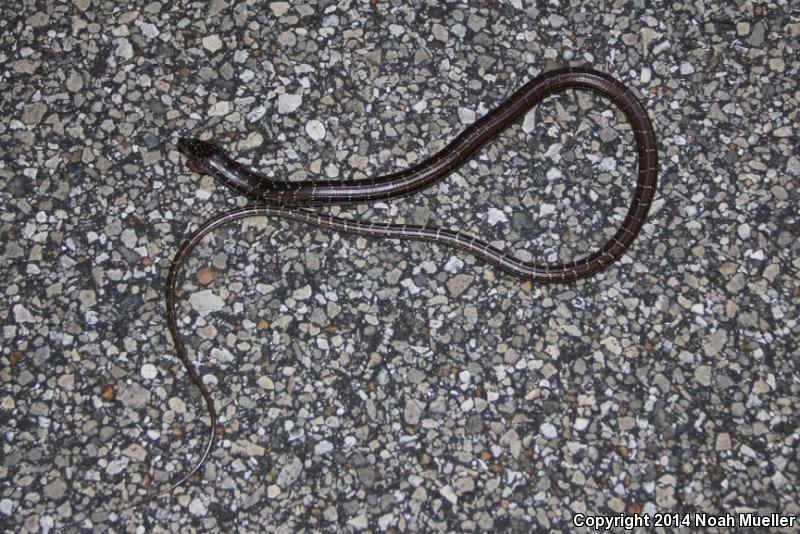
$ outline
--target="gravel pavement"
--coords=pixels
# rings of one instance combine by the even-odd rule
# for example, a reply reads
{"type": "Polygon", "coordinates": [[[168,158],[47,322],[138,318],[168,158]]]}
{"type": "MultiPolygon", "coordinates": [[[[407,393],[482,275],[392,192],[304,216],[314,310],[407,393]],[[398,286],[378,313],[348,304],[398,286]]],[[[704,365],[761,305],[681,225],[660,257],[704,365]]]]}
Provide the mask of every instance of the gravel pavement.
{"type": "MultiPolygon", "coordinates": [[[[800,154],[798,150],[800,7],[796,2],[616,2],[568,0],[455,3],[365,2],[138,2],[21,0],[0,7],[0,291],[0,530],[10,532],[479,532],[582,531],[576,524],[600,516],[690,521],[740,514],[800,515],[798,350],[800,154]],[[641,234],[619,262],[586,280],[546,285],[518,281],[465,254],[430,244],[359,239],[280,220],[253,219],[217,230],[193,253],[179,286],[181,331],[220,412],[219,440],[201,476],[156,501],[129,511],[124,505],[181,477],[200,457],[209,421],[201,399],[177,359],[166,330],[163,291],[170,261],[184,237],[209,217],[247,201],[188,169],[174,145],[180,136],[217,141],[239,159],[280,179],[354,179],[405,169],[429,156],[532,77],[559,66],[589,66],[613,75],[639,95],[657,130],[661,170],[656,201],[641,234]]],[[[434,225],[475,234],[527,260],[563,261],[585,255],[614,234],[632,197],[637,162],[632,133],[621,113],[599,95],[571,90],[548,98],[449,177],[419,194],[390,202],[318,209],[352,219],[434,225]]]]}

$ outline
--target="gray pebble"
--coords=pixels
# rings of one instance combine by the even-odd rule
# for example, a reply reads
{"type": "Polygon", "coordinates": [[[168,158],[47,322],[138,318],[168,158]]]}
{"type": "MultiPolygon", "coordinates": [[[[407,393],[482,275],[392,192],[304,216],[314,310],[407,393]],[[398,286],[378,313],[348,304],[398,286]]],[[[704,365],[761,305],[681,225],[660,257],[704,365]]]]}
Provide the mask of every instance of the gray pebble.
{"type": "Polygon", "coordinates": [[[458,274],[448,280],[447,287],[453,297],[458,297],[467,289],[474,279],[473,275],[466,274],[462,273],[463,274],[458,274]]]}
{"type": "Polygon", "coordinates": [[[423,410],[424,408],[424,404],[414,399],[409,399],[406,403],[404,408],[403,415],[405,422],[411,425],[414,425],[418,424],[423,410]]]}
{"type": "Polygon", "coordinates": [[[44,103],[40,102],[34,102],[24,106],[22,117],[22,123],[29,125],[33,125],[37,124],[41,121],[48,109],[44,103]]]}
{"type": "Polygon", "coordinates": [[[119,400],[124,406],[132,408],[142,408],[147,405],[150,401],[151,394],[150,390],[143,387],[139,384],[133,381],[130,385],[126,385],[122,390],[119,396],[119,400]]]}
{"type": "Polygon", "coordinates": [[[66,83],[67,89],[73,92],[79,92],[83,87],[83,80],[81,76],[76,71],[72,71],[67,79],[66,83]]]}
{"type": "Polygon", "coordinates": [[[282,467],[278,475],[276,482],[282,488],[287,489],[298,479],[303,469],[302,464],[297,457],[292,457],[287,464],[282,467]]]}
{"type": "Polygon", "coordinates": [[[32,383],[36,380],[36,377],[26,369],[19,373],[16,382],[21,386],[25,387],[32,383]]]}
{"type": "Polygon", "coordinates": [[[364,486],[368,488],[372,488],[376,482],[377,474],[372,467],[363,467],[357,469],[356,472],[360,481],[364,486]]]}
{"type": "Polygon", "coordinates": [[[64,481],[60,479],[56,479],[49,483],[44,486],[43,489],[44,494],[49,498],[57,501],[62,499],[65,494],[67,489],[67,485],[64,481]]]}
{"type": "Polygon", "coordinates": [[[436,23],[432,27],[432,33],[434,38],[442,42],[447,42],[448,38],[448,32],[446,28],[440,24],[436,23]]]}

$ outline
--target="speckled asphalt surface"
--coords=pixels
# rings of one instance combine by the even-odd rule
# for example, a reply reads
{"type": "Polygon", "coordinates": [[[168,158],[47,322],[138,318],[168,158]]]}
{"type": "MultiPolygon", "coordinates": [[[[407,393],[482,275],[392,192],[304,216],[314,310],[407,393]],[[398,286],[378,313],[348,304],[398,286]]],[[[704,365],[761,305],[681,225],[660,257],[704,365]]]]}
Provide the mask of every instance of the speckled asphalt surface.
{"type": "MultiPolygon", "coordinates": [[[[797,147],[800,9],[785,2],[734,2],[720,10],[701,2],[675,2],[662,11],[645,2],[553,2],[526,9],[517,2],[409,6],[399,2],[304,4],[211,1],[178,7],[165,2],[25,2],[1,8],[0,236],[2,349],[0,353],[0,530],[21,532],[360,531],[384,532],[573,530],[574,514],[737,513],[799,515],[798,218],[800,163],[797,147]],[[360,239],[275,220],[254,220],[215,232],[194,254],[181,285],[181,329],[221,413],[220,438],[202,477],[149,505],[125,511],[123,505],[176,479],[198,460],[208,422],[199,394],[191,387],[167,337],[162,294],[169,263],[183,237],[209,217],[244,200],[187,169],[173,144],[179,136],[201,136],[224,145],[239,158],[284,179],[357,178],[404,168],[424,158],[538,72],[564,65],[591,66],[619,78],[641,97],[658,133],[661,167],[658,197],[643,232],[622,260],[588,280],[539,286],[514,280],[467,255],[436,246],[360,239]]],[[[377,205],[321,209],[356,219],[431,224],[478,234],[523,257],[551,261],[584,255],[614,232],[630,199],[636,164],[631,132],[620,113],[600,97],[570,90],[547,100],[446,180],[417,195],[377,205]]]]}

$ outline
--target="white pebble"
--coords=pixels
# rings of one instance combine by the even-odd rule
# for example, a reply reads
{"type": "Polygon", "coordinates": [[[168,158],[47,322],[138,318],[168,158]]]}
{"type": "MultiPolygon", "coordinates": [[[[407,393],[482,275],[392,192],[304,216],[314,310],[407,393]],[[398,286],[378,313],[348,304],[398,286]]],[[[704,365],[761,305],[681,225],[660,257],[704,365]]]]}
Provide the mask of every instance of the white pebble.
{"type": "Polygon", "coordinates": [[[13,311],[15,316],[15,320],[17,323],[26,322],[34,322],[33,315],[21,304],[17,304],[13,307],[13,311]]]}
{"type": "Polygon", "coordinates": [[[408,290],[411,295],[416,295],[421,291],[419,287],[417,287],[411,279],[404,279],[399,283],[408,290]]]}
{"type": "Polygon", "coordinates": [[[738,226],[737,232],[739,236],[743,239],[745,239],[749,238],[751,234],[749,225],[747,223],[743,223],[738,226]]]}
{"type": "Polygon", "coordinates": [[[42,516],[39,520],[39,524],[41,528],[43,533],[46,534],[50,532],[54,526],[55,523],[53,518],[50,516],[42,516]]]}
{"type": "Polygon", "coordinates": [[[215,52],[219,50],[222,46],[222,42],[219,36],[217,34],[205,37],[202,40],[203,47],[211,52],[215,52]]]}
{"type": "Polygon", "coordinates": [[[206,506],[200,498],[195,498],[189,506],[189,511],[194,515],[206,515],[206,506]]]}
{"type": "Polygon", "coordinates": [[[289,2],[285,2],[281,1],[282,2],[274,2],[270,3],[270,7],[273,12],[275,16],[279,17],[282,16],[289,10],[290,6],[289,2]]]}
{"type": "Polygon", "coordinates": [[[533,110],[529,110],[525,115],[523,121],[522,128],[523,132],[527,133],[531,133],[535,129],[536,123],[535,118],[535,114],[533,110]]]}
{"type": "Polygon", "coordinates": [[[488,211],[488,221],[490,225],[494,225],[500,222],[508,222],[508,219],[503,211],[496,208],[490,208],[488,211]]]}
{"type": "Polygon", "coordinates": [[[458,112],[459,118],[462,124],[472,124],[476,119],[476,115],[474,111],[470,109],[466,108],[459,108],[458,112]]]}
{"type": "Polygon", "coordinates": [[[110,461],[106,468],[106,473],[110,475],[114,475],[119,473],[125,470],[129,463],[129,459],[127,457],[123,457],[118,459],[110,461]]]}
{"type": "Polygon", "coordinates": [[[391,524],[394,520],[394,515],[390,512],[383,515],[378,519],[378,523],[379,527],[382,531],[386,531],[391,524]]]}
{"type": "Polygon", "coordinates": [[[202,316],[221,310],[224,306],[224,300],[210,290],[204,290],[192,294],[189,298],[189,301],[192,308],[202,316]]]}
{"type": "Polygon", "coordinates": [[[0,512],[4,515],[11,515],[13,511],[14,505],[13,501],[7,498],[3,498],[5,499],[0,500],[0,512]]]}
{"type": "Polygon", "coordinates": [[[556,205],[545,203],[541,203],[539,211],[539,217],[543,217],[555,213],[556,209],[556,205]]]}
{"type": "Polygon", "coordinates": [[[546,172],[546,176],[548,180],[555,180],[561,178],[563,175],[560,169],[556,167],[552,167],[546,172]]]}
{"type": "Polygon", "coordinates": [[[205,374],[202,378],[203,383],[208,386],[215,386],[218,384],[218,380],[215,375],[209,374],[205,374]]]}
{"type": "Polygon", "coordinates": [[[606,172],[616,170],[616,159],[611,157],[606,157],[600,162],[599,166],[599,170],[606,172]]]}
{"type": "Polygon", "coordinates": [[[451,273],[456,273],[462,268],[464,264],[462,260],[455,256],[452,256],[444,266],[444,270],[451,273]]]}
{"type": "Polygon", "coordinates": [[[229,113],[230,107],[229,102],[225,101],[219,101],[213,105],[209,111],[209,116],[223,116],[229,113]]]}
{"type": "Polygon", "coordinates": [[[326,134],[326,130],[324,125],[321,121],[317,120],[310,120],[306,125],[306,131],[309,137],[314,140],[323,140],[326,134]]]}
{"type": "Polygon", "coordinates": [[[339,170],[337,166],[332,163],[329,163],[325,168],[325,172],[327,177],[332,178],[336,178],[339,174],[339,170]]]}
{"type": "Polygon", "coordinates": [[[242,81],[246,83],[250,81],[255,78],[255,74],[252,70],[248,69],[246,69],[240,73],[239,77],[242,81]]]}
{"type": "Polygon", "coordinates": [[[452,504],[456,504],[458,499],[453,489],[449,486],[443,486],[439,491],[442,496],[452,504]]]}
{"type": "Polygon", "coordinates": [[[312,294],[312,290],[309,284],[303,287],[298,289],[293,292],[292,297],[296,300],[304,300],[309,298],[312,294]]]}
{"type": "Polygon", "coordinates": [[[274,383],[270,378],[266,376],[261,376],[257,381],[257,385],[263,389],[268,390],[274,390],[274,383]]]}
{"type": "Polygon", "coordinates": [[[168,400],[168,407],[175,412],[180,414],[185,413],[186,409],[186,403],[181,399],[177,397],[173,397],[168,400]]]}
{"type": "Polygon", "coordinates": [[[588,426],[590,421],[588,419],[584,418],[576,418],[574,425],[575,430],[580,431],[581,431],[585,430],[588,426]]]}
{"type": "Polygon", "coordinates": [[[128,40],[124,38],[119,39],[114,41],[118,43],[115,51],[115,55],[124,59],[131,59],[133,56],[133,50],[132,46],[128,40]]]}
{"type": "Polygon", "coordinates": [[[551,423],[545,423],[540,426],[540,430],[542,434],[546,437],[550,439],[557,437],[557,430],[551,423]]]}
{"type": "Polygon", "coordinates": [[[135,231],[132,229],[125,229],[121,234],[121,239],[123,243],[126,247],[130,249],[134,248],[137,242],[137,237],[135,231]]]}
{"type": "Polygon", "coordinates": [[[247,120],[252,123],[260,120],[266,113],[266,107],[260,105],[251,110],[247,115],[247,120]]]}
{"type": "Polygon", "coordinates": [[[284,114],[290,113],[299,108],[302,102],[302,96],[297,94],[283,93],[278,96],[278,101],[277,108],[279,113],[284,114]]]}
{"type": "Polygon", "coordinates": [[[260,133],[256,132],[251,132],[245,139],[239,142],[238,147],[240,149],[250,149],[260,147],[263,143],[263,137],[260,133]]]}
{"type": "Polygon", "coordinates": [[[148,363],[141,366],[140,373],[142,377],[149,380],[153,379],[157,376],[158,370],[153,364],[148,363]]]}
{"type": "Polygon", "coordinates": [[[315,455],[321,456],[333,450],[333,446],[328,440],[324,440],[315,445],[314,451],[315,455]]]}
{"type": "Polygon", "coordinates": [[[366,529],[368,525],[368,521],[365,515],[362,514],[348,521],[349,525],[357,529],[366,529]]]}
{"type": "Polygon", "coordinates": [[[138,20],[137,19],[134,23],[140,30],[145,37],[152,38],[157,37],[159,33],[158,28],[153,24],[148,23],[138,20]]]}

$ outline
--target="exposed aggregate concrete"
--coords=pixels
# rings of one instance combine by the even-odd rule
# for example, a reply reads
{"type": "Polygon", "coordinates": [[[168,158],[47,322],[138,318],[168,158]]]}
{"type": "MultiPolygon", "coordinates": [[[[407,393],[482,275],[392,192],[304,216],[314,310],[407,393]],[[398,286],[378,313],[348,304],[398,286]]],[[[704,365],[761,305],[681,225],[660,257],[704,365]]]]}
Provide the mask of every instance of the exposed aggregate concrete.
{"type": "MultiPolygon", "coordinates": [[[[0,306],[0,530],[17,532],[404,531],[572,531],[573,514],[748,511],[798,515],[798,348],[800,156],[797,149],[800,9],[788,2],[671,3],[582,1],[459,3],[213,1],[188,4],[26,0],[1,7],[0,264],[5,306],[0,306]],[[123,505],[176,479],[199,459],[208,420],[201,400],[178,362],[166,331],[162,293],[170,259],[186,234],[212,215],[245,201],[186,168],[174,142],[183,135],[214,139],[243,160],[287,180],[366,177],[407,167],[424,159],[537,73],[563,65],[592,66],[616,76],[640,96],[654,123],[660,148],[660,189],[644,231],[621,261],[587,280],[550,286],[519,282],[461,253],[428,244],[372,241],[275,220],[252,220],[215,232],[192,256],[181,289],[181,329],[221,414],[221,436],[201,479],[134,511],[123,505]]],[[[422,193],[392,202],[322,209],[356,219],[430,224],[477,234],[528,259],[556,261],[584,255],[615,232],[630,200],[637,163],[630,130],[620,112],[595,95],[569,91],[546,100],[447,179],[422,193]]]]}

